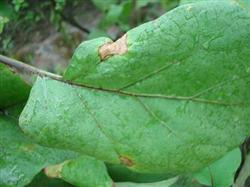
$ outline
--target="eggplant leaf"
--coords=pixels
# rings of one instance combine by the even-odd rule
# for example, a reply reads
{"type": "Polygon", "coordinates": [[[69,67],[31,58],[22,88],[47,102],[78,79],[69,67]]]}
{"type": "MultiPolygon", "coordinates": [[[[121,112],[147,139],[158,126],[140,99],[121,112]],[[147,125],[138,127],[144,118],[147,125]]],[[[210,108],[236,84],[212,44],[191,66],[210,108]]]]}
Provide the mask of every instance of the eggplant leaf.
{"type": "Polygon", "coordinates": [[[104,163],[93,158],[86,156],[82,156],[75,159],[66,161],[62,163],[61,164],[48,166],[45,170],[45,172],[49,177],[60,178],[76,186],[81,187],[92,187],[96,186],[105,187],[112,187],[114,183],[113,183],[112,179],[108,175],[106,167],[104,163]]]}
{"type": "Polygon", "coordinates": [[[18,125],[15,125],[16,121],[7,117],[0,115],[0,186],[7,187],[21,187],[31,182],[32,178],[48,165],[59,163],[65,160],[75,157],[77,154],[72,152],[63,150],[48,148],[43,147],[33,143],[28,139],[24,135],[21,131],[18,125]]]}
{"type": "Polygon", "coordinates": [[[27,83],[26,83],[17,75],[7,67],[5,65],[1,64],[0,65],[0,109],[5,109],[5,108],[13,106],[17,104],[24,103],[27,99],[29,95],[30,87],[27,83]]]}
{"type": "Polygon", "coordinates": [[[247,9],[236,1],[224,1],[202,2],[180,6],[155,20],[128,31],[121,39],[113,43],[107,38],[100,38],[82,43],[74,53],[71,63],[64,75],[65,82],[43,78],[39,78],[33,87],[27,104],[20,117],[20,126],[27,134],[40,143],[47,146],[58,148],[68,149],[92,156],[109,163],[122,164],[133,170],[150,173],[171,173],[175,174],[196,171],[207,166],[241,144],[250,133],[250,15],[247,9]]]}

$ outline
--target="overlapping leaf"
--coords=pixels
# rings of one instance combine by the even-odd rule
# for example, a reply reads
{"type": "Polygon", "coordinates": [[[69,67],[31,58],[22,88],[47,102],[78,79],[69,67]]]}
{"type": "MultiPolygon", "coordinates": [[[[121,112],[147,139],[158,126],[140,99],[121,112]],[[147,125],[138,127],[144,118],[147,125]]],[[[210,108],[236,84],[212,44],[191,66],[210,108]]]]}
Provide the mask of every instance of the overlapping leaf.
{"type": "Polygon", "coordinates": [[[66,151],[57,149],[47,148],[35,144],[24,135],[20,128],[17,124],[16,116],[18,116],[23,107],[22,105],[27,99],[29,94],[30,86],[25,83],[19,76],[12,72],[5,66],[0,64],[0,109],[4,110],[0,114],[0,187],[11,187],[9,186],[17,187],[27,185],[32,179],[35,175],[39,173],[41,169],[48,165],[57,163],[73,157],[77,156],[77,154],[70,151],[66,151]]]}
{"type": "Polygon", "coordinates": [[[61,178],[76,186],[81,187],[92,187],[96,186],[105,187],[112,187],[114,183],[113,183],[112,179],[108,175],[106,167],[104,163],[93,158],[85,156],[82,156],[78,158],[73,160],[66,161],[60,164],[47,167],[45,171],[49,177],[61,178]]]}
{"type": "Polygon", "coordinates": [[[75,153],[56,149],[46,148],[33,143],[25,137],[16,124],[15,120],[0,115],[0,186],[6,187],[11,186],[16,187],[23,186],[29,183],[36,174],[42,169],[48,165],[57,163],[75,157],[76,155],[75,153]]]}
{"type": "Polygon", "coordinates": [[[24,82],[21,78],[8,68],[2,64],[0,64],[0,109],[4,109],[8,107],[9,107],[22,103],[26,101],[28,97],[30,89],[30,86],[24,82]]]}
{"type": "Polygon", "coordinates": [[[238,168],[239,168],[241,161],[241,153],[239,148],[236,148],[228,153],[223,157],[215,162],[209,166],[200,171],[195,174],[195,178],[202,184],[209,186],[218,187],[227,187],[232,185],[234,181],[234,177],[238,168]]]}
{"type": "Polygon", "coordinates": [[[109,49],[105,50],[110,54],[104,58],[100,59],[100,47],[110,39],[102,38],[81,44],[74,54],[71,64],[67,70],[64,77],[67,83],[42,78],[37,80],[32,90],[30,98],[20,118],[20,124],[23,130],[42,144],[53,147],[69,149],[93,156],[101,160],[117,164],[121,163],[130,168],[138,171],[159,173],[163,172],[178,173],[198,170],[208,165],[242,143],[246,137],[250,135],[250,83],[250,15],[247,9],[234,1],[213,1],[181,6],[154,21],[147,23],[128,32],[122,45],[123,53],[117,56],[109,49]]]}

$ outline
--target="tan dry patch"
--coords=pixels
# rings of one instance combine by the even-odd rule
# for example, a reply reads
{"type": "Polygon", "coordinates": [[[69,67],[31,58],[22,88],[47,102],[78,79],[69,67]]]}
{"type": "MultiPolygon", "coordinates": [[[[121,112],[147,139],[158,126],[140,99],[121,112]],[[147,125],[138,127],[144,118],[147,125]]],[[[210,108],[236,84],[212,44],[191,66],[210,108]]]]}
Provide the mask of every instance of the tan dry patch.
{"type": "Polygon", "coordinates": [[[127,35],[125,34],[119,39],[115,42],[109,42],[103,45],[99,48],[99,55],[102,61],[113,55],[121,55],[126,53],[128,49],[127,48],[127,35]]]}
{"type": "Polygon", "coordinates": [[[60,175],[62,169],[64,165],[65,164],[69,162],[69,160],[68,160],[66,161],[65,161],[59,164],[47,166],[48,167],[44,168],[44,171],[45,175],[46,175],[51,178],[59,178],[61,177],[61,173],[60,175]]]}
{"type": "Polygon", "coordinates": [[[122,156],[119,157],[119,158],[122,164],[124,164],[126,166],[130,167],[134,165],[133,161],[126,157],[122,156]]]}

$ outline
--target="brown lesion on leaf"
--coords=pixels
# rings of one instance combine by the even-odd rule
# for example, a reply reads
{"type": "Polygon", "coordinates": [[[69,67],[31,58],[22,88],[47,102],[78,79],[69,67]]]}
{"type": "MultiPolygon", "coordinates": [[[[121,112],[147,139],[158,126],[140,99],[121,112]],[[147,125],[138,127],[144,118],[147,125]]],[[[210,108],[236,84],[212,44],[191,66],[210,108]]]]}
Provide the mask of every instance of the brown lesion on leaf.
{"type": "Polygon", "coordinates": [[[132,160],[124,156],[120,156],[119,158],[122,164],[129,167],[133,166],[134,164],[132,160]]]}
{"type": "Polygon", "coordinates": [[[121,38],[114,42],[110,42],[106,43],[100,47],[98,51],[100,56],[101,60],[104,60],[110,57],[110,56],[117,55],[121,55],[126,53],[128,49],[127,44],[127,36],[126,34],[121,37],[121,38]]]}
{"type": "Polygon", "coordinates": [[[44,168],[44,171],[45,175],[49,177],[50,178],[60,178],[61,176],[61,171],[63,167],[65,164],[70,162],[70,160],[67,160],[59,164],[47,166],[48,167],[44,168]]]}

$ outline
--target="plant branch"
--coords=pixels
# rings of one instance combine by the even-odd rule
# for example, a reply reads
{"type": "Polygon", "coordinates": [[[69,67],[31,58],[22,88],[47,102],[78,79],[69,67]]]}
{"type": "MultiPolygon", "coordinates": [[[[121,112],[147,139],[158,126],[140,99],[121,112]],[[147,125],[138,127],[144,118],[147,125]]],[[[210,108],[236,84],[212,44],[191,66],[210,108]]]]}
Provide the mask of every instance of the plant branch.
{"type": "Polygon", "coordinates": [[[0,54],[0,63],[4,64],[10,67],[22,72],[29,73],[41,76],[43,77],[44,76],[52,78],[53,79],[60,80],[63,78],[59,75],[58,75],[42,70],[29,65],[22,62],[5,56],[0,54]]]}

